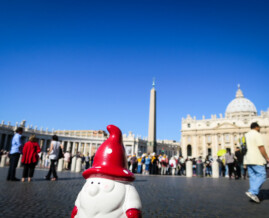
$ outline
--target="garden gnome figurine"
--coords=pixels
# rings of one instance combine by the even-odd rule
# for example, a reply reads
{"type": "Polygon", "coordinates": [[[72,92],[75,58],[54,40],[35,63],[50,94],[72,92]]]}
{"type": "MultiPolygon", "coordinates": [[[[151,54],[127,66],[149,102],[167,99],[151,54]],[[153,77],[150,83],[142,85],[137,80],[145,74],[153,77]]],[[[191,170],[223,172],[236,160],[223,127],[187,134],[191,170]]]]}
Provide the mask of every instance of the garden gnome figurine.
{"type": "Polygon", "coordinates": [[[135,188],[132,184],[135,178],[133,174],[127,169],[127,163],[125,150],[122,141],[122,134],[120,129],[112,124],[106,127],[110,134],[109,138],[100,146],[96,153],[92,167],[83,172],[83,177],[87,180],[77,197],[71,217],[76,218],[142,218],[141,211],[142,206],[140,198],[135,188]]]}

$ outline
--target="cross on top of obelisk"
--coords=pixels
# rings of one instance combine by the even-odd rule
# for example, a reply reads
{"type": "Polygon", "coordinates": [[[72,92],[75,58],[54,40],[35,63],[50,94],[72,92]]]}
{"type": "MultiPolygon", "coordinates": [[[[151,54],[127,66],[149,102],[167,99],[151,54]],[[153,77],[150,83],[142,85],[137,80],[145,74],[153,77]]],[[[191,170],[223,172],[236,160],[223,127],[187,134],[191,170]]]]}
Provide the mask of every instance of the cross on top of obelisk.
{"type": "Polygon", "coordinates": [[[155,88],[155,76],[153,79],[152,87],[155,88]]]}

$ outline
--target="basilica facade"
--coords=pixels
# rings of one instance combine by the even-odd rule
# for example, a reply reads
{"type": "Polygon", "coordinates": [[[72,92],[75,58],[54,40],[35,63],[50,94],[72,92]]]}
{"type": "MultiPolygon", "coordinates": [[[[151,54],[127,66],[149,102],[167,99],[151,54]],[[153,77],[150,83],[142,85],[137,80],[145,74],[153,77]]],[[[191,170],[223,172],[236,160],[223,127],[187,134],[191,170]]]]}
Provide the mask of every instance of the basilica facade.
{"type": "Polygon", "coordinates": [[[211,119],[205,119],[205,117],[199,120],[189,115],[185,118],[182,118],[181,139],[181,151],[184,158],[191,157],[197,157],[201,156],[204,158],[208,155],[213,157],[217,157],[217,152],[222,149],[230,148],[233,154],[236,147],[240,145],[239,141],[242,136],[250,130],[250,124],[253,122],[257,122],[261,127],[261,131],[267,152],[269,152],[269,108],[265,111],[261,111],[260,115],[258,115],[256,107],[249,99],[245,98],[239,85],[234,99],[227,106],[224,117],[221,113],[218,118],[217,115],[211,115],[211,119]]]}

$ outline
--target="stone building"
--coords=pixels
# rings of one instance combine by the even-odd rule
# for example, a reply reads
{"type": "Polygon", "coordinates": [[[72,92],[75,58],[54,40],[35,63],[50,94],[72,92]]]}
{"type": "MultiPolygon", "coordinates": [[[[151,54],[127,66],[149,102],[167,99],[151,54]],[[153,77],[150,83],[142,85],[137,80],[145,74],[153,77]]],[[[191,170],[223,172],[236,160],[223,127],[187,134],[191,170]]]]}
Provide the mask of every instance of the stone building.
{"type": "Polygon", "coordinates": [[[253,122],[258,122],[261,127],[261,131],[267,151],[269,152],[269,108],[265,111],[261,111],[260,115],[258,115],[256,107],[249,99],[245,98],[239,85],[236,93],[236,97],[227,106],[224,118],[221,113],[218,118],[217,115],[211,115],[211,119],[207,119],[203,116],[202,121],[188,115],[186,118],[182,118],[181,139],[181,148],[183,157],[194,157],[210,155],[216,158],[217,152],[221,149],[230,148],[233,153],[236,147],[240,145],[239,140],[244,134],[250,130],[250,124],[253,122]]]}
{"type": "MultiPolygon", "coordinates": [[[[9,151],[11,146],[11,141],[15,131],[18,126],[22,126],[24,130],[22,137],[23,142],[25,142],[29,139],[30,135],[35,134],[37,138],[41,148],[45,152],[49,148],[52,136],[54,134],[58,135],[59,139],[64,147],[64,151],[70,150],[72,154],[79,152],[85,154],[89,152],[90,155],[93,155],[102,143],[107,139],[108,135],[105,131],[101,130],[64,130],[50,131],[46,129],[29,126],[25,126],[26,121],[21,122],[20,124],[16,123],[13,127],[9,121],[6,125],[3,120],[0,126],[0,150],[3,149],[9,151]]],[[[143,138],[136,136],[131,132],[130,131],[128,135],[123,133],[123,143],[125,147],[127,155],[131,155],[135,154],[140,155],[147,152],[147,148],[148,144],[147,138],[143,138]]],[[[179,143],[173,141],[163,140],[158,140],[157,143],[158,151],[163,152],[167,154],[173,155],[177,155],[179,150],[179,143]]]]}

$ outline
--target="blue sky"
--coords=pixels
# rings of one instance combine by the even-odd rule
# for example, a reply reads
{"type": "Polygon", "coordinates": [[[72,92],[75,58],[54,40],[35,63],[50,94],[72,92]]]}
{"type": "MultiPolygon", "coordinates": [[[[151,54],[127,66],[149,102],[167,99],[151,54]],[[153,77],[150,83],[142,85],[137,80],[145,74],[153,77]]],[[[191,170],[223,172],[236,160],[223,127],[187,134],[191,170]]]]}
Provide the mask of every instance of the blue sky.
{"type": "Polygon", "coordinates": [[[25,1],[0,1],[0,90],[1,94],[0,119],[14,123],[26,119],[28,124],[45,128],[64,129],[105,129],[107,125],[112,123],[119,126],[125,134],[129,131],[147,137],[149,108],[149,95],[153,76],[156,78],[157,102],[157,138],[180,140],[181,118],[190,114],[200,120],[204,114],[208,119],[211,114],[224,113],[229,102],[234,98],[239,82],[245,96],[255,104],[258,111],[269,108],[269,72],[269,1],[138,1],[25,1]]]}

